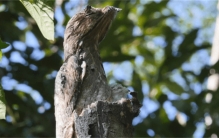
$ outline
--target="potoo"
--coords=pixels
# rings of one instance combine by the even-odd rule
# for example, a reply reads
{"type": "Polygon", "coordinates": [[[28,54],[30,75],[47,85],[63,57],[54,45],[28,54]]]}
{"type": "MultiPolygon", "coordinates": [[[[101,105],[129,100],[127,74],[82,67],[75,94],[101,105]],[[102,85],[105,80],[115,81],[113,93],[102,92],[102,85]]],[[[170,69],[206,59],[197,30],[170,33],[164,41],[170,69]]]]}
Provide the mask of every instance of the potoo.
{"type": "Polygon", "coordinates": [[[88,5],[83,11],[77,14],[69,20],[68,24],[67,24],[64,36],[64,62],[59,71],[56,77],[55,84],[55,105],[56,127],[57,131],[56,132],[56,137],[74,137],[74,124],[72,114],[75,110],[79,115],[83,109],[93,102],[100,100],[105,101],[110,101],[111,95],[111,91],[107,83],[107,82],[101,59],[99,55],[98,46],[105,36],[111,24],[117,13],[120,9],[110,6],[102,8],[95,8],[88,5]]]}

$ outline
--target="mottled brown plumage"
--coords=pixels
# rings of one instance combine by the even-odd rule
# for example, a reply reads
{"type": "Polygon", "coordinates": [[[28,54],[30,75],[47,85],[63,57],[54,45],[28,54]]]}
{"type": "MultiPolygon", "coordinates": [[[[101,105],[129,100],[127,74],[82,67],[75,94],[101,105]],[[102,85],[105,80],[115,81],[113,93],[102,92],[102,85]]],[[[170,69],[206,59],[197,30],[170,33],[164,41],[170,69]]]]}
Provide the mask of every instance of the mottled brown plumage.
{"type": "Polygon", "coordinates": [[[64,38],[64,62],[57,75],[55,85],[55,107],[56,125],[56,129],[59,129],[56,134],[57,137],[73,137],[74,133],[74,124],[72,114],[74,110],[79,114],[81,113],[82,109],[93,102],[100,100],[110,100],[111,95],[111,91],[107,83],[106,77],[103,69],[101,60],[99,56],[98,47],[99,43],[103,40],[116,14],[120,10],[116,8],[111,6],[100,9],[101,8],[94,8],[90,6],[87,6],[84,11],[77,14],[70,19],[66,27],[64,38]]]}
{"type": "Polygon", "coordinates": [[[64,50],[65,60],[69,55],[74,54],[76,54],[81,47],[81,45],[85,42],[89,43],[93,46],[96,46],[102,41],[106,34],[116,14],[120,9],[110,6],[108,6],[104,8],[96,8],[89,6],[88,5],[84,11],[84,12],[79,13],[70,19],[66,27],[66,29],[64,37],[64,50]]]}

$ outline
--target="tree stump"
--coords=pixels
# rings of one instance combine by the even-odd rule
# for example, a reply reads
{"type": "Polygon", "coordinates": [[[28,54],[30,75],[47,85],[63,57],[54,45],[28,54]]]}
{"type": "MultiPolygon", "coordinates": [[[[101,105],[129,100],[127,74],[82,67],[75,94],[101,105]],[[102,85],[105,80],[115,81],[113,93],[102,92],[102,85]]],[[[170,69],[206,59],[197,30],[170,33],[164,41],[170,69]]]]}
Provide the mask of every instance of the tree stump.
{"type": "Polygon", "coordinates": [[[120,9],[110,6],[102,8],[95,8],[88,5],[83,11],[77,14],[69,20],[68,24],[67,24],[64,36],[64,62],[59,71],[56,77],[55,86],[55,93],[54,97],[55,101],[56,135],[57,138],[88,137],[131,137],[133,132],[132,123],[133,118],[138,115],[140,105],[136,97],[136,92],[131,93],[133,97],[132,99],[125,99],[128,90],[120,85],[116,84],[112,86],[108,86],[106,77],[99,54],[98,47],[99,43],[103,40],[113,20],[120,9]]]}

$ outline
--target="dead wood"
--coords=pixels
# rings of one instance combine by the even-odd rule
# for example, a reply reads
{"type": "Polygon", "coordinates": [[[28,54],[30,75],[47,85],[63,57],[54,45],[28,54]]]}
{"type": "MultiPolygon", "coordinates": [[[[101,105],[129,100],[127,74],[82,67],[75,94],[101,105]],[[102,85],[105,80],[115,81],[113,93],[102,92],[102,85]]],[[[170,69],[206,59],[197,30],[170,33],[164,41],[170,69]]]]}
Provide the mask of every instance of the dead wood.
{"type": "Polygon", "coordinates": [[[132,120],[139,112],[140,105],[136,97],[133,97],[134,100],[125,99],[121,93],[126,93],[128,90],[120,85],[108,86],[106,77],[99,54],[98,47],[99,43],[103,40],[113,20],[120,9],[110,6],[102,8],[94,8],[88,5],[85,10],[77,14],[69,20],[64,36],[64,62],[57,75],[55,83],[55,106],[56,128],[56,137],[62,138],[81,137],[119,137],[117,136],[128,137],[132,136],[133,129],[132,126],[132,120]]]}

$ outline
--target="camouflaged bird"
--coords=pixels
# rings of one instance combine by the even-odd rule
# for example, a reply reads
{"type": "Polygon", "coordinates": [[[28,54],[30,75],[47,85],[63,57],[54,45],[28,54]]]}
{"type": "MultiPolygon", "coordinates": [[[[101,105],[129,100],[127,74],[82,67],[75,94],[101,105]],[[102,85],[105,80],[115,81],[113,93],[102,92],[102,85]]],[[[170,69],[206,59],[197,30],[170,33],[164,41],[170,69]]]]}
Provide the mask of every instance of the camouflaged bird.
{"type": "Polygon", "coordinates": [[[64,62],[59,71],[56,77],[55,84],[55,105],[56,127],[57,131],[56,132],[56,137],[74,137],[74,127],[73,118],[71,118],[73,111],[76,111],[79,115],[83,109],[93,102],[100,100],[110,100],[111,95],[110,91],[110,87],[107,85],[107,81],[99,54],[98,47],[99,43],[103,40],[111,24],[117,13],[120,9],[110,6],[102,8],[95,8],[88,5],[84,10],[76,15],[70,19],[66,27],[64,38],[64,62]]]}

